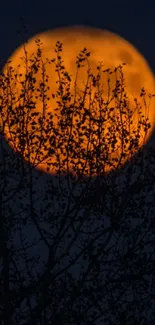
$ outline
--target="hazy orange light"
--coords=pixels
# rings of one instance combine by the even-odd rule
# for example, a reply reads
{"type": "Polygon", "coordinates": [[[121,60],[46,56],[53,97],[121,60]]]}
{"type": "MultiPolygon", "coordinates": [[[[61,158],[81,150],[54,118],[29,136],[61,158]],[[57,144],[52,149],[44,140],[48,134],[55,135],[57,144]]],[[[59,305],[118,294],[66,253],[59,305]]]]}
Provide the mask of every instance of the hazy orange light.
{"type": "MultiPolygon", "coordinates": [[[[144,87],[147,92],[154,93],[155,87],[154,77],[147,62],[141,54],[128,42],[119,36],[108,31],[104,31],[99,29],[73,26],[73,27],[55,29],[35,36],[26,43],[26,49],[29,56],[36,52],[37,49],[35,41],[38,37],[42,43],[42,51],[43,59],[57,57],[54,51],[56,42],[59,41],[63,43],[63,48],[62,57],[66,70],[72,75],[71,88],[72,93],[74,93],[74,83],[77,69],[76,66],[76,57],[84,47],[92,53],[89,60],[91,70],[95,75],[97,72],[96,68],[99,62],[103,62],[103,68],[104,70],[108,68],[113,69],[124,62],[127,64],[123,68],[126,86],[126,90],[131,108],[135,107],[134,97],[138,97],[140,99],[139,95],[142,87],[144,87]]],[[[27,159],[27,151],[25,151],[24,159],[28,161],[38,168],[45,171],[47,170],[47,162],[55,162],[55,157],[52,153],[46,158],[47,153],[46,148],[42,147],[43,155],[42,161],[39,160],[42,158],[36,155],[38,149],[37,144],[35,150],[27,159]]],[[[49,78],[49,82],[50,90],[47,92],[50,98],[47,111],[54,113],[54,108],[56,105],[56,99],[52,98],[51,93],[55,93],[57,89],[57,83],[56,85],[57,76],[54,65],[46,65],[47,71],[49,78]]],[[[26,71],[21,57],[24,57],[24,52],[23,45],[14,52],[10,58],[13,68],[24,75],[26,71]],[[21,64],[21,68],[17,68],[19,64],[21,64]]],[[[152,99],[148,114],[149,119],[151,123],[151,128],[148,133],[145,142],[147,141],[151,134],[154,124],[155,116],[154,99],[152,99]]],[[[13,138],[9,140],[10,134],[9,125],[6,125],[5,132],[6,138],[15,151],[18,151],[18,138],[13,138]]],[[[87,68],[79,69],[78,80],[78,87],[82,89],[87,76],[87,68]]],[[[103,95],[105,102],[108,98],[108,85],[105,73],[104,75],[103,85],[104,93],[103,95]]],[[[39,98],[36,102],[36,111],[42,113],[42,104],[39,98]]],[[[111,88],[113,88],[115,83],[115,79],[111,74],[111,88]]],[[[70,158],[69,165],[70,171],[73,171],[73,164],[70,158]]],[[[117,156],[110,150],[109,159],[117,156]]],[[[138,119],[138,113],[136,113],[134,117],[134,123],[137,123],[138,119]]],[[[56,167],[53,166],[49,172],[51,173],[55,173],[56,167]]],[[[105,171],[109,172],[111,168],[108,164],[107,167],[105,165],[105,171]]],[[[37,83],[39,86],[40,73],[37,73],[37,83]]],[[[118,140],[118,146],[117,155],[120,153],[119,146],[122,146],[118,140]]],[[[17,85],[16,91],[20,93],[20,86],[17,85]]],[[[99,111],[96,111],[96,118],[99,118],[99,111]]],[[[110,103],[111,107],[115,105],[114,100],[110,103]]],[[[66,163],[64,163],[63,170],[67,169],[66,163]]],[[[145,114],[145,108],[143,104],[142,112],[145,114]]],[[[73,125],[76,125],[75,119],[73,116],[73,125]]],[[[78,163],[78,158],[74,158],[74,162],[78,163]]],[[[57,122],[56,116],[54,117],[55,124],[57,122]]],[[[87,143],[81,145],[86,148],[87,143]]],[[[7,64],[4,68],[4,72],[7,68],[7,64]]],[[[81,165],[85,161],[81,159],[81,165]]],[[[61,154],[61,158],[64,159],[63,154],[61,154]]],[[[109,125],[105,126],[107,130],[109,125]]],[[[35,90],[33,95],[36,95],[35,90]]]]}

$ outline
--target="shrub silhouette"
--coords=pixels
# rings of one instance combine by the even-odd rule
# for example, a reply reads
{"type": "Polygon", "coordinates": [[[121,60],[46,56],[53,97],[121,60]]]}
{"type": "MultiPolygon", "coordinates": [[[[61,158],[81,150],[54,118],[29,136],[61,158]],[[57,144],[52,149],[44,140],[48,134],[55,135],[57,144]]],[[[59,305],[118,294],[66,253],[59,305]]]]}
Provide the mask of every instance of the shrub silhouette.
{"type": "MultiPolygon", "coordinates": [[[[37,52],[29,63],[25,48],[25,62],[27,70],[25,76],[19,75],[8,63],[7,70],[2,72],[0,76],[1,169],[0,179],[1,235],[1,275],[0,317],[3,325],[16,324],[24,325],[37,324],[129,324],[152,324],[154,316],[151,303],[154,295],[153,289],[155,284],[154,251],[154,217],[154,150],[145,147],[145,137],[150,126],[147,116],[142,115],[137,99],[134,110],[139,110],[139,119],[137,124],[133,126],[134,111],[130,110],[130,105],[125,89],[123,66],[116,67],[113,72],[109,70],[104,72],[109,86],[109,101],[105,103],[100,87],[102,65],[98,65],[96,77],[88,68],[88,77],[84,90],[79,89],[75,79],[75,92],[71,93],[71,77],[65,69],[61,55],[62,43],[56,42],[56,58],[51,61],[47,59],[47,64],[54,64],[58,75],[58,87],[55,94],[50,90],[46,68],[42,61],[41,42],[36,40],[37,52]],[[36,169],[46,161],[47,166],[46,183],[42,188],[38,188],[38,181],[43,173],[36,169]],[[55,113],[48,111],[49,91],[56,104],[55,113]],[[112,73],[119,75],[114,89],[110,90],[110,77],[112,73]],[[41,252],[33,249],[40,241],[43,245],[46,258],[41,257],[41,252]],[[4,135],[16,154],[12,151],[8,153],[4,145],[4,135]],[[29,241],[30,231],[26,237],[27,227],[33,227],[33,241],[29,241]],[[94,95],[91,105],[87,105],[91,90],[94,95]],[[13,240],[17,233],[20,237],[19,247],[13,240]],[[41,79],[37,85],[37,74],[40,68],[42,72],[41,79]],[[37,111],[38,99],[42,104],[42,111],[37,111]]],[[[90,53],[84,48],[77,57],[77,70],[89,63],[90,53]]],[[[140,94],[146,106],[146,91],[142,89],[140,94]]]]}

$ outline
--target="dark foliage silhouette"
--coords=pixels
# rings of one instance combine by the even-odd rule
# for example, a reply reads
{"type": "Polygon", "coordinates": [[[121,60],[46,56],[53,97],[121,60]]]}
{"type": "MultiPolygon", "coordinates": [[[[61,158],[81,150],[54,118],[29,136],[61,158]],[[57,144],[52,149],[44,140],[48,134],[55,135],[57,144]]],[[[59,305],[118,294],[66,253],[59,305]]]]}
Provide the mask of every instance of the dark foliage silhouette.
{"type": "MultiPolygon", "coordinates": [[[[150,126],[147,116],[143,116],[140,109],[140,118],[138,124],[132,127],[132,112],[125,89],[123,65],[112,70],[103,71],[100,64],[94,76],[88,68],[88,76],[84,90],[79,89],[75,79],[75,93],[71,93],[71,77],[67,72],[63,63],[63,44],[56,42],[56,59],[47,60],[47,64],[54,64],[58,75],[57,92],[51,95],[57,103],[55,115],[58,111],[58,124],[54,123],[53,114],[48,112],[49,91],[48,74],[42,60],[41,42],[36,40],[36,53],[30,61],[26,61],[27,72],[23,79],[8,63],[8,69],[0,74],[0,125],[1,129],[0,148],[1,161],[0,172],[0,264],[0,314],[1,324],[8,325],[74,324],[78,325],[103,324],[134,325],[153,324],[155,317],[153,304],[155,292],[155,246],[154,189],[155,155],[154,150],[144,145],[140,146],[141,134],[146,135],[150,126]],[[109,86],[109,100],[105,103],[101,89],[101,76],[104,72],[109,86]],[[117,75],[115,89],[110,89],[110,78],[112,74],[117,75]],[[36,167],[46,159],[47,163],[47,174],[36,167]],[[6,148],[5,139],[9,127],[9,136],[8,141],[14,150],[6,148]],[[92,88],[95,94],[89,107],[86,99],[91,93],[92,88]],[[37,98],[42,102],[42,112],[37,112],[37,98]],[[42,186],[38,185],[43,177],[47,180],[42,186]],[[37,74],[40,70],[42,79],[38,82],[37,74]],[[111,106],[111,101],[115,99],[115,107],[111,106]],[[97,110],[101,112],[98,119],[97,110]],[[118,113],[121,118],[117,119],[118,113]]],[[[77,71],[83,66],[89,67],[90,53],[84,48],[77,57],[77,71]]],[[[142,89],[140,96],[146,101],[145,89],[142,89]]],[[[135,100],[135,110],[139,109],[138,100],[135,100]]],[[[25,58],[27,54],[25,45],[25,58]]]]}

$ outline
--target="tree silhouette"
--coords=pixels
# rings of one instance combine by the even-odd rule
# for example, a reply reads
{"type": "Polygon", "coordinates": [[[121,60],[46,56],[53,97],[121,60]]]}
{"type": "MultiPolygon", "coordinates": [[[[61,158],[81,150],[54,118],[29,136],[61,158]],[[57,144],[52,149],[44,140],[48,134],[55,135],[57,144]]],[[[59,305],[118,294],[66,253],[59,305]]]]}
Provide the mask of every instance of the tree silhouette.
{"type": "MultiPolygon", "coordinates": [[[[154,247],[155,239],[154,224],[154,150],[141,144],[142,136],[144,141],[150,125],[148,117],[143,115],[137,99],[133,113],[125,89],[123,65],[111,70],[102,71],[102,65],[97,66],[97,74],[93,75],[89,66],[90,53],[84,48],[77,57],[77,72],[87,64],[88,76],[83,90],[79,89],[76,77],[74,94],[71,87],[72,78],[66,70],[61,56],[63,46],[60,42],[56,42],[56,58],[43,62],[40,40],[36,40],[36,54],[28,60],[26,48],[24,62],[27,73],[23,76],[14,70],[8,62],[6,71],[1,72],[0,79],[1,167],[0,171],[1,229],[0,244],[1,273],[0,316],[3,324],[37,325],[46,324],[87,324],[132,324],[136,325],[153,324],[154,316],[153,302],[155,282],[155,270],[154,247]],[[54,64],[58,77],[56,94],[51,91],[45,64],[54,64]],[[101,86],[101,74],[104,73],[109,86],[109,98],[105,101],[101,86]],[[54,121],[53,112],[48,112],[49,91],[56,102],[55,113],[58,119],[54,121]],[[139,110],[139,122],[133,126],[132,120],[136,109],[139,110]],[[117,77],[114,89],[110,89],[110,77],[113,73],[117,77]],[[6,134],[8,141],[16,152],[6,150],[4,138],[6,134]],[[47,174],[36,168],[46,160],[47,164],[47,174]],[[42,112],[37,111],[38,97],[42,104],[42,112]],[[47,181],[39,187],[43,175],[47,181]],[[37,74],[41,71],[39,85],[37,74]],[[17,235],[19,243],[14,243],[17,235]],[[41,256],[41,248],[43,251],[45,256],[41,256]],[[88,106],[88,99],[93,94],[88,106]]],[[[140,96],[145,99],[142,104],[146,105],[146,91],[142,88],[140,96]]]]}

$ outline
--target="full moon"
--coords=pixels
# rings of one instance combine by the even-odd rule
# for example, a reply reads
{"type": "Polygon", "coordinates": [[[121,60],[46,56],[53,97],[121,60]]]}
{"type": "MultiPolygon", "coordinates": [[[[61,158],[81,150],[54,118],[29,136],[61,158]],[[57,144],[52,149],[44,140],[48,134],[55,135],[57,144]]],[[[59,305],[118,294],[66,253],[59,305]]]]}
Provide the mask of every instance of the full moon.
{"type": "MultiPolygon", "coordinates": [[[[117,132],[120,121],[120,111],[118,114],[118,97],[112,96],[114,88],[116,84],[116,79],[121,75],[119,71],[123,71],[125,83],[125,91],[127,95],[126,113],[129,106],[132,112],[136,111],[132,116],[133,121],[131,129],[139,122],[139,112],[136,108],[135,97],[140,102],[142,114],[147,115],[151,126],[145,137],[144,131],[140,131],[140,146],[147,142],[153,130],[155,121],[155,108],[154,97],[150,98],[146,96],[146,106],[143,99],[140,95],[143,86],[146,93],[155,94],[155,80],[152,72],[146,60],[135,47],[131,45],[128,41],[117,35],[109,31],[95,28],[80,26],[74,26],[50,30],[37,35],[28,40],[24,47],[22,44],[11,56],[3,69],[4,74],[8,71],[8,65],[12,66],[14,70],[15,81],[14,86],[12,80],[12,88],[15,98],[11,105],[12,109],[9,114],[5,124],[4,136],[12,148],[17,152],[21,154],[23,159],[31,164],[36,168],[52,174],[55,174],[58,169],[64,172],[68,170],[75,175],[78,168],[83,168],[83,175],[89,175],[90,165],[90,160],[94,161],[92,174],[97,175],[95,160],[97,155],[94,150],[96,144],[98,147],[98,134],[91,138],[83,136],[80,144],[79,139],[79,129],[78,125],[79,119],[74,111],[80,109],[84,114],[84,108],[93,112],[92,114],[97,120],[104,106],[105,127],[101,131],[100,162],[102,163],[104,172],[109,172],[117,168],[122,148],[121,136],[117,132]],[[42,58],[42,62],[46,63],[46,73],[49,87],[46,92],[48,99],[45,112],[44,129],[39,125],[38,118],[42,116],[44,110],[42,97],[37,96],[37,88],[41,89],[41,84],[42,76],[41,70],[36,71],[35,77],[36,81],[34,88],[29,89],[29,95],[31,94],[36,103],[33,111],[39,115],[29,119],[29,123],[27,127],[26,139],[23,151],[19,148],[19,142],[20,134],[23,130],[18,123],[11,123],[12,116],[24,116],[23,112],[26,106],[26,100],[24,96],[20,97],[22,86],[22,80],[24,83],[26,72],[26,61],[23,61],[26,52],[29,63],[29,70],[31,59],[35,58],[37,51],[36,39],[40,39],[41,43],[42,58]],[[69,145],[67,136],[71,133],[71,129],[67,124],[63,132],[58,122],[58,116],[60,116],[60,107],[56,113],[55,109],[58,108],[58,96],[51,96],[57,92],[59,83],[55,83],[59,78],[58,72],[55,71],[56,67],[54,63],[48,64],[46,58],[51,59],[56,58],[56,54],[55,50],[57,41],[62,42],[62,50],[61,55],[65,69],[71,77],[70,90],[72,97],[66,103],[67,109],[72,106],[72,132],[71,139],[73,140],[68,159],[66,159],[66,152],[69,145]],[[82,109],[75,97],[79,98],[81,104],[88,77],[88,68],[92,73],[97,76],[99,64],[103,73],[101,74],[100,85],[100,98],[104,97],[101,105],[95,96],[96,88],[90,83],[92,88],[91,92],[92,96],[90,100],[90,91],[85,97],[85,101],[82,109]],[[82,67],[78,71],[76,62],[78,54],[85,48],[90,54],[82,67]],[[57,125],[57,136],[55,140],[52,136],[53,133],[48,113],[51,113],[53,117],[53,125],[57,125]],[[106,116],[110,106],[113,116],[113,120],[106,116]],[[58,139],[67,143],[64,146],[57,143],[58,139]],[[110,134],[113,138],[114,147],[111,147],[110,141],[110,134]],[[114,68],[118,67],[124,63],[123,70],[118,69],[114,71],[114,68]],[[86,149],[89,150],[89,155],[90,159],[85,158],[86,149]],[[46,137],[46,141],[40,140],[37,134],[43,139],[46,137]],[[83,155],[79,152],[81,144],[83,155]],[[77,150],[77,156],[71,153],[77,150]],[[75,80],[77,87],[77,93],[75,90],[75,80]],[[20,73],[20,79],[16,78],[20,73]],[[110,91],[108,81],[110,79],[110,91]],[[107,156],[103,155],[107,150],[107,156]],[[31,135],[35,133],[36,138],[31,135]]],[[[122,159],[122,164],[125,164],[130,158],[129,150],[127,142],[124,148],[127,154],[122,159]]],[[[127,115],[123,116],[123,123],[128,127],[127,115]]],[[[88,115],[84,122],[87,127],[90,121],[88,115]]],[[[95,132],[98,128],[91,122],[95,132]]],[[[5,110],[3,116],[6,116],[7,112],[5,110]]]]}

